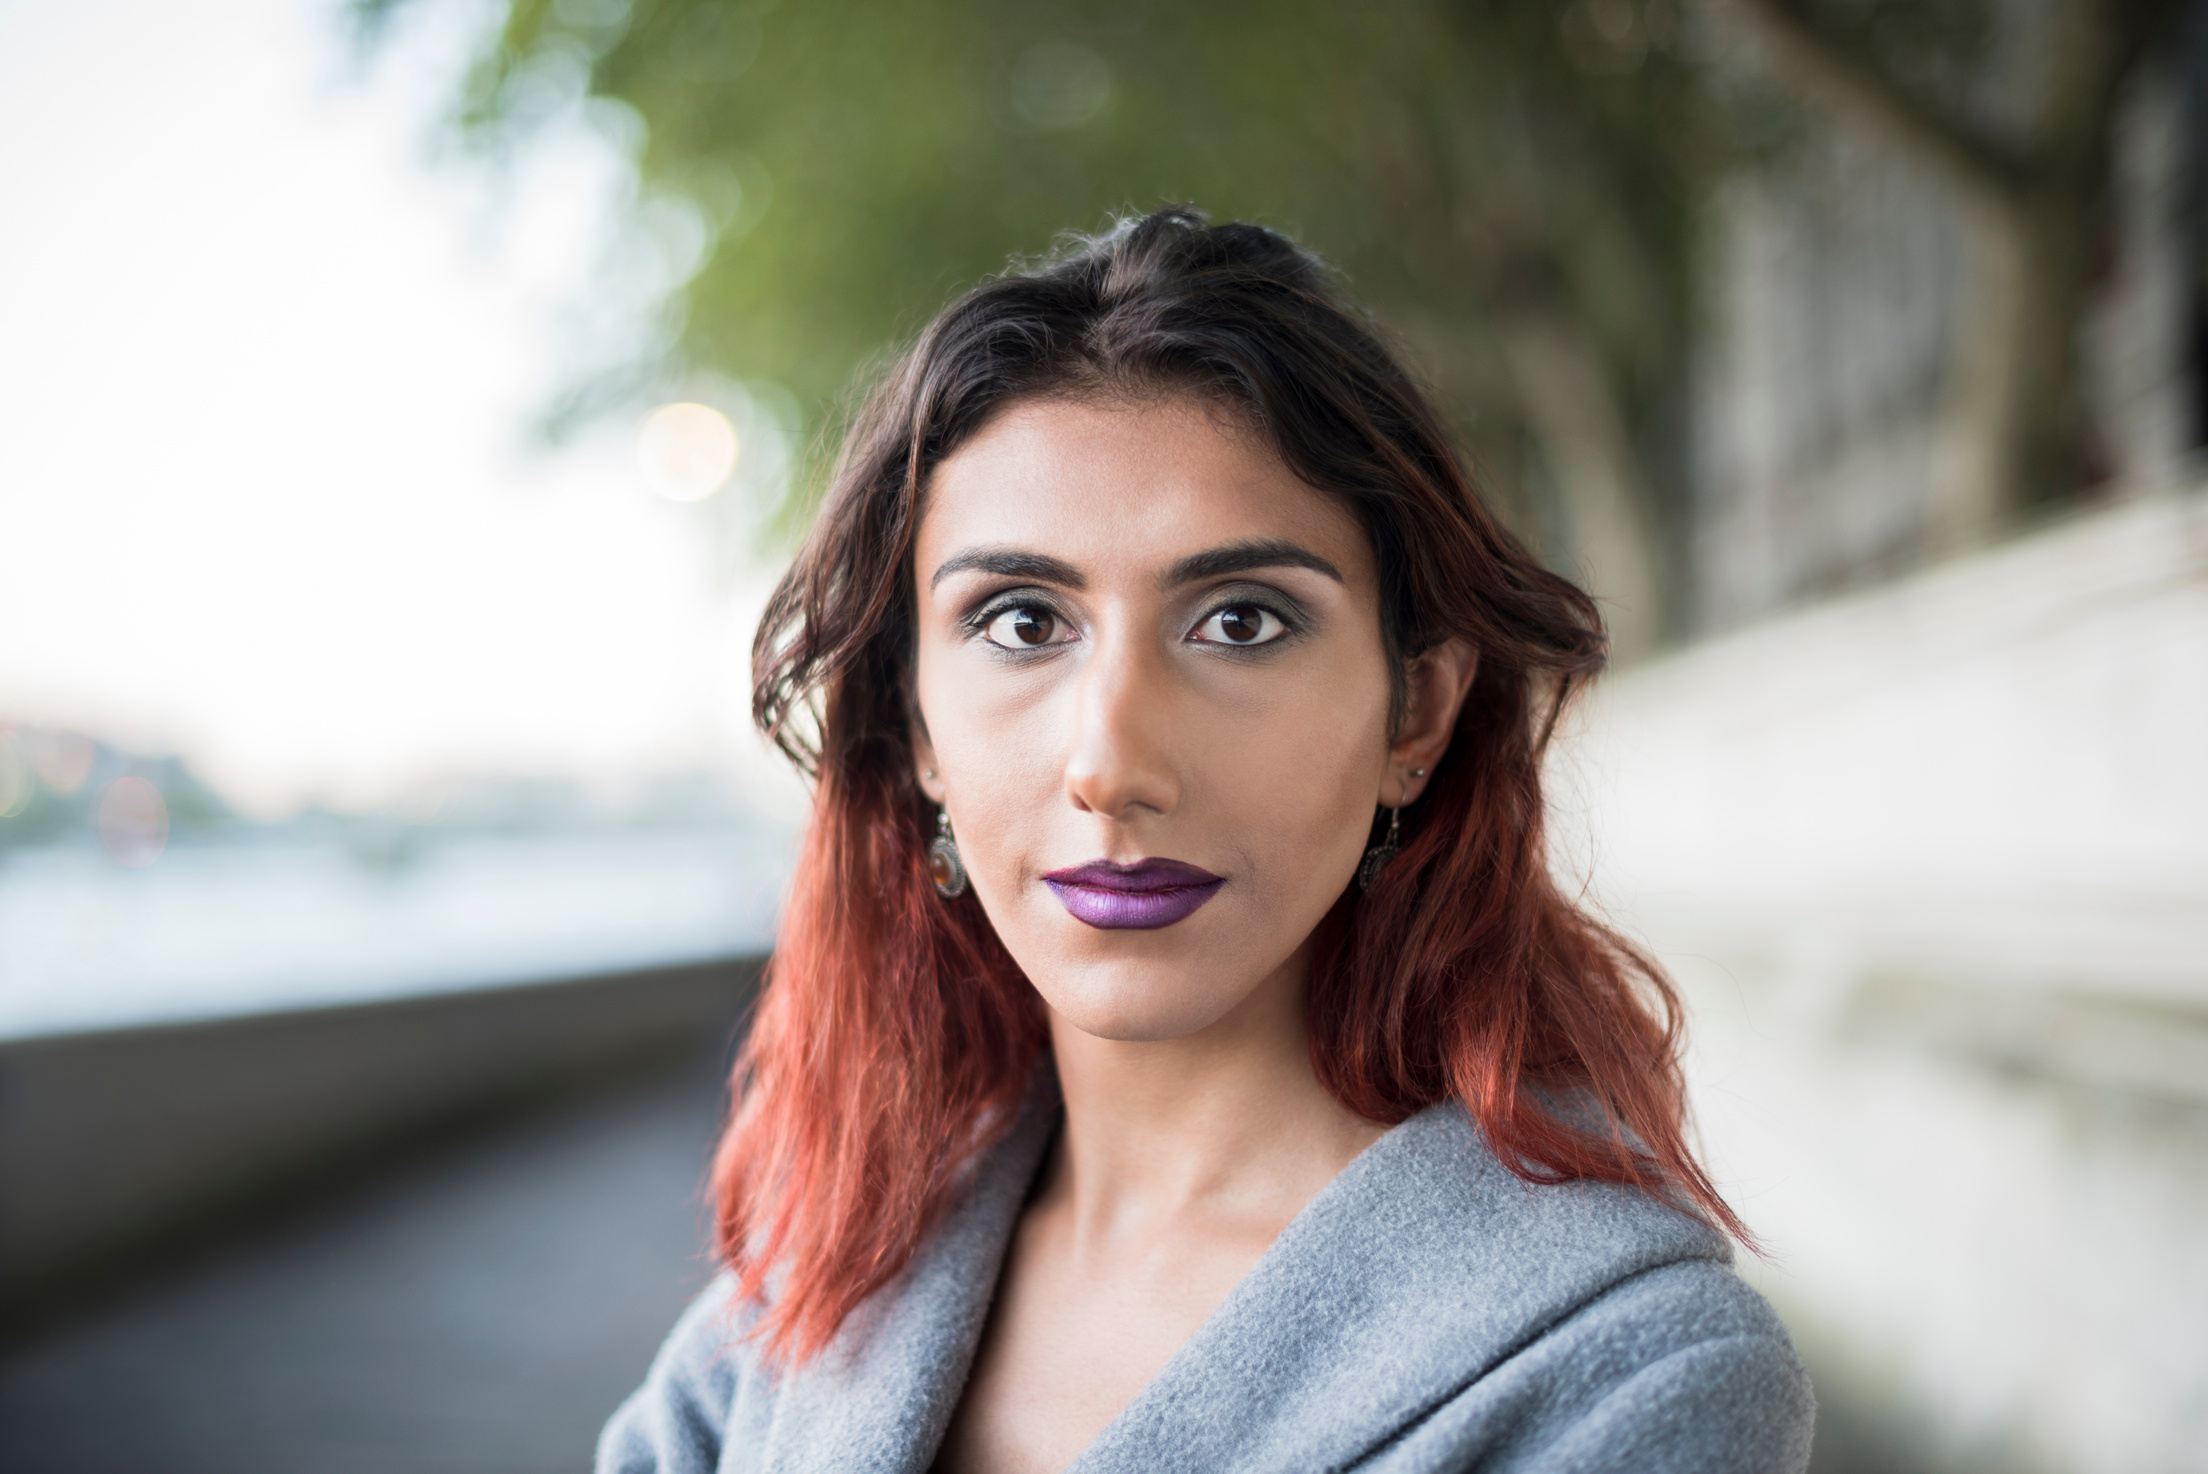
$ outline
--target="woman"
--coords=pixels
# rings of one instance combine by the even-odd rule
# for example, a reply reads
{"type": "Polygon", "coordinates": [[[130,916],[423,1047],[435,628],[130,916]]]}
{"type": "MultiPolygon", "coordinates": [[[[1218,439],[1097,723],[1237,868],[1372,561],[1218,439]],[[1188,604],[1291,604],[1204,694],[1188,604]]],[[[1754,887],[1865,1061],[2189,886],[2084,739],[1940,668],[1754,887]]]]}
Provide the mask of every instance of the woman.
{"type": "Polygon", "coordinates": [[[757,718],[817,782],[815,811],[713,1175],[724,1275],[694,1305],[600,1443],[601,1470],[1783,1470],[1805,1465],[1812,1399],[1780,1323],[1731,1272],[1724,1234],[1745,1235],[1683,1143],[1675,999],[1651,963],[1560,895],[1544,866],[1539,759],[1558,707],[1603,661],[1599,616],[1584,593],[1542,567],[1482,507],[1432,408],[1312,259],[1272,232],[1170,209],[966,295],[937,318],[860,415],[813,533],[765,615],[755,652],[757,718]]]}

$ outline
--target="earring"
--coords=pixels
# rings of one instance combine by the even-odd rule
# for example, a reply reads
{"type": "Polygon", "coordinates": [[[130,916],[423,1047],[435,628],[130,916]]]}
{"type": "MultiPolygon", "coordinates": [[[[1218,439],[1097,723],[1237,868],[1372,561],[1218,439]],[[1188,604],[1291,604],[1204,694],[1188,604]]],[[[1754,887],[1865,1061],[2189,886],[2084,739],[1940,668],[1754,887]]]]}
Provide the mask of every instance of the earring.
{"type": "Polygon", "coordinates": [[[955,899],[967,891],[967,873],[954,838],[946,809],[938,809],[937,835],[928,848],[928,869],[934,884],[940,895],[946,899],[955,899]]]}
{"type": "Polygon", "coordinates": [[[1388,809],[1389,821],[1387,834],[1381,842],[1367,851],[1359,868],[1358,878],[1360,890],[1369,890],[1375,882],[1381,871],[1399,853],[1399,824],[1400,808],[1388,809]]]}

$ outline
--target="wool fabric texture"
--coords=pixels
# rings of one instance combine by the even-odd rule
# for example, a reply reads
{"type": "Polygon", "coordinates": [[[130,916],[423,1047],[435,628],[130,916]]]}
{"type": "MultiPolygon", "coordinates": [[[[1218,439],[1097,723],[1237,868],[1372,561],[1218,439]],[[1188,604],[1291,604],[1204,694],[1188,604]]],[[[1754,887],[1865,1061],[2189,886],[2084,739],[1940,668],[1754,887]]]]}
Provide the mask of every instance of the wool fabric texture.
{"type": "MultiPolygon", "coordinates": [[[[1636,1189],[1600,1183],[1529,1184],[1499,1163],[1460,1106],[1444,1102],[1391,1128],[1316,1196],[1209,1318],[1067,1472],[1360,1470],[1376,1474],[1578,1474],[1796,1474],[1807,1466],[1815,1402],[1785,1329],[1765,1301],[1732,1272],[1729,1245],[1700,1221],[1636,1189]]],[[[929,1468],[963,1392],[1015,1223],[1058,1122],[1056,1092],[1036,1091],[1009,1136],[976,1164],[957,1204],[898,1280],[855,1311],[823,1354],[789,1371],[762,1368],[745,1336],[757,1309],[734,1303],[729,1276],[710,1284],[677,1323],[645,1379],[607,1424],[596,1455],[599,1474],[914,1474],[929,1468]]]]}

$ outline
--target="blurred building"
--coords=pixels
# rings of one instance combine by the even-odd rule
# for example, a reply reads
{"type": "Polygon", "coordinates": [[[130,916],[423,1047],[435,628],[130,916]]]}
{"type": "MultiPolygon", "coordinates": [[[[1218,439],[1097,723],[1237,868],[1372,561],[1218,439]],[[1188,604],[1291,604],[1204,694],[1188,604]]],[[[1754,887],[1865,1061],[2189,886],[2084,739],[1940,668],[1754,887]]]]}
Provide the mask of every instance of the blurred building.
{"type": "MultiPolygon", "coordinates": [[[[1812,125],[1724,180],[1714,200],[1701,267],[1708,313],[1695,392],[1695,504],[1689,536],[1690,627],[1716,633],[1795,604],[1891,578],[1985,534],[1942,529],[1942,509],[1971,454],[1970,395],[1993,255],[1969,199],[1935,163],[1877,130],[1811,112],[1812,125]]],[[[2127,79],[2116,106],[2113,179],[2082,345],[2090,426],[2084,471],[2098,497],[2117,499],[2182,479],[2203,438],[2203,210],[2208,203],[2208,18],[2196,5],[2181,46],[2152,52],[2127,79]]],[[[2047,59],[2033,48],[2059,39],[2036,4],[1989,6],[1998,23],[1982,64],[1979,112],[2019,113],[2047,59]]]]}

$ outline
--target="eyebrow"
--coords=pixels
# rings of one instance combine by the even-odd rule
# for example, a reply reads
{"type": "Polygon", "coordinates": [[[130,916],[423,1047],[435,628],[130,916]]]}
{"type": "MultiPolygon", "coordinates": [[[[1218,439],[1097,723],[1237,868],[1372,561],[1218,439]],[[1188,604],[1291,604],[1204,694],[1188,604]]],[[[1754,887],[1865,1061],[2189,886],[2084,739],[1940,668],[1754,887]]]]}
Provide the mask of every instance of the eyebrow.
{"type": "Polygon", "coordinates": [[[1338,568],[1328,560],[1292,542],[1278,539],[1260,539],[1240,542],[1194,554],[1179,561],[1159,580],[1164,589],[1259,568],[1298,567],[1322,574],[1339,584],[1347,584],[1338,568]]]}
{"type": "MultiPolygon", "coordinates": [[[[1159,581],[1162,588],[1170,589],[1199,581],[1262,568],[1299,567],[1321,574],[1340,584],[1347,584],[1337,567],[1328,560],[1292,542],[1279,539],[1257,539],[1234,543],[1187,556],[1169,568],[1159,581]]],[[[957,553],[938,566],[930,578],[931,591],[946,578],[963,572],[980,572],[1082,589],[1087,579],[1075,566],[1052,556],[1001,546],[982,546],[957,553]]]]}
{"type": "Polygon", "coordinates": [[[1085,588],[1086,580],[1079,570],[1062,560],[1045,555],[1002,546],[984,546],[965,550],[947,559],[935,569],[930,581],[931,591],[946,578],[958,573],[975,571],[1010,577],[1016,577],[1078,589],[1085,588]]]}

